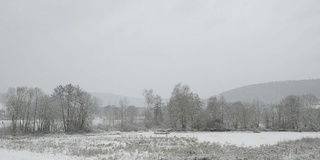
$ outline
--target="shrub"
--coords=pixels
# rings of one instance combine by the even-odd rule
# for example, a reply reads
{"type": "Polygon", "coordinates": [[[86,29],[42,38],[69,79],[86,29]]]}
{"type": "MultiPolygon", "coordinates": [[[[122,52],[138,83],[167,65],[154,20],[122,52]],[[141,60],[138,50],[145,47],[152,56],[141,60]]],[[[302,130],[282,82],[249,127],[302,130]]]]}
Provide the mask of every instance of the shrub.
{"type": "Polygon", "coordinates": [[[6,127],[1,127],[0,130],[0,134],[3,135],[7,135],[12,134],[12,131],[10,126],[4,126],[6,127]]]}

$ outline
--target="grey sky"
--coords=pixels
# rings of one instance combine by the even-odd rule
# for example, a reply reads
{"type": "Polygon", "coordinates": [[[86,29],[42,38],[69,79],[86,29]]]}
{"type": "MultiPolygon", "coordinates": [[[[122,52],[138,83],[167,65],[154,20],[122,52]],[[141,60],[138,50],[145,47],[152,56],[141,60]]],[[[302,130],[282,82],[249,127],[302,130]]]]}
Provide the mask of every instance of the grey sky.
{"type": "Polygon", "coordinates": [[[142,90],[146,88],[153,88],[155,92],[164,97],[169,97],[174,85],[180,82],[189,85],[194,92],[205,98],[233,88],[255,83],[283,80],[305,79],[320,78],[320,0],[267,0],[263,1],[245,0],[191,0],[121,0],[81,1],[77,0],[69,1],[56,0],[52,1],[47,0],[41,1],[32,0],[24,1],[2,0],[0,4],[0,71],[1,75],[0,92],[4,92],[10,87],[22,86],[39,87],[48,93],[52,92],[57,85],[70,83],[78,84],[87,91],[94,92],[104,92],[136,97],[141,97],[142,90]]]}

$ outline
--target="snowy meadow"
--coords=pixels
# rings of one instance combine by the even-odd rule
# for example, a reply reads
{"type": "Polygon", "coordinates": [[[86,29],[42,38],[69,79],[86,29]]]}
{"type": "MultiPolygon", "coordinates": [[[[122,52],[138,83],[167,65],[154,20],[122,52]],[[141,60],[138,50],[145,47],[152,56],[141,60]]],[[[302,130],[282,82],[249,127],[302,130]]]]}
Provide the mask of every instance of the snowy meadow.
{"type": "Polygon", "coordinates": [[[217,143],[223,145],[234,145],[240,147],[258,147],[262,145],[274,145],[280,142],[300,139],[305,138],[320,138],[320,133],[314,132],[263,132],[259,133],[247,132],[187,132],[183,133],[175,132],[167,135],[163,135],[153,134],[153,132],[145,132],[141,133],[127,133],[127,136],[134,135],[134,136],[153,137],[168,137],[191,138],[196,138],[200,142],[206,142],[217,143]]]}
{"type": "Polygon", "coordinates": [[[154,134],[153,132],[123,132],[116,134],[108,132],[103,133],[81,134],[68,135],[64,134],[56,135],[52,134],[41,136],[22,136],[18,137],[10,136],[2,136],[0,140],[1,144],[0,151],[2,158],[12,160],[33,159],[70,159],[95,159],[99,160],[114,159],[296,159],[320,159],[320,133],[312,132],[264,132],[260,133],[244,132],[175,132],[165,135],[154,134]]]}

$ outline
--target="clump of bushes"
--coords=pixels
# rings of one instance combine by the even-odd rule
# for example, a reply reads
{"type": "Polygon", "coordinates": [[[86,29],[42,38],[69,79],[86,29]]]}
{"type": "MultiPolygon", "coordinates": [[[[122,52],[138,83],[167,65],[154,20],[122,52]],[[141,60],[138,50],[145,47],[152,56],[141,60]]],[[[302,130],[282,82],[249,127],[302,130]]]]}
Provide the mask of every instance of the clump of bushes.
{"type": "Polygon", "coordinates": [[[9,126],[4,126],[6,127],[1,127],[0,130],[0,135],[8,135],[12,134],[11,127],[9,126]]]}

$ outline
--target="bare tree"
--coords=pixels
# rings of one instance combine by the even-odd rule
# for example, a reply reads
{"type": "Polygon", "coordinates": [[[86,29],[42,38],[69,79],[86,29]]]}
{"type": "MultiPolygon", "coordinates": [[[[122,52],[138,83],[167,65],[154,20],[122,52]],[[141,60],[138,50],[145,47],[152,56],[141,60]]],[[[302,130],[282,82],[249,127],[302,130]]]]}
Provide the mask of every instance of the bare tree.
{"type": "Polygon", "coordinates": [[[59,86],[55,88],[53,93],[52,96],[59,104],[61,108],[62,119],[65,132],[69,132],[80,131],[88,129],[89,128],[84,128],[91,123],[90,118],[94,111],[94,109],[98,104],[98,100],[94,98],[88,93],[84,91],[78,86],[74,86],[71,84],[69,84],[65,86],[59,86]]]}
{"type": "Polygon", "coordinates": [[[207,102],[206,113],[205,111],[206,115],[207,128],[213,129],[216,130],[220,130],[222,125],[223,117],[222,112],[222,108],[218,101],[219,100],[215,97],[210,97],[207,102]]]}
{"type": "Polygon", "coordinates": [[[37,131],[36,130],[36,122],[37,122],[39,118],[38,113],[39,115],[39,100],[45,95],[43,91],[39,88],[35,88],[33,89],[34,95],[34,108],[33,123],[33,132],[37,131]]]}
{"type": "Polygon", "coordinates": [[[128,125],[131,127],[135,127],[136,124],[135,123],[136,119],[138,115],[138,109],[134,106],[130,105],[132,106],[128,106],[126,110],[127,117],[128,123],[128,125]]]}
{"type": "Polygon", "coordinates": [[[146,120],[151,122],[147,122],[146,124],[153,124],[157,126],[158,127],[163,120],[163,117],[162,108],[164,104],[160,95],[154,95],[152,89],[148,89],[150,90],[145,89],[143,92],[143,96],[145,97],[145,102],[147,106],[147,111],[145,112],[146,120]],[[153,110],[153,114],[152,112],[153,110]]]}
{"type": "Polygon", "coordinates": [[[123,98],[125,99],[121,99],[119,102],[120,108],[120,113],[121,123],[120,121],[121,127],[120,125],[122,131],[123,130],[127,127],[128,120],[127,119],[127,113],[126,113],[128,105],[129,102],[127,98],[123,98]]]}
{"type": "Polygon", "coordinates": [[[287,127],[290,129],[297,129],[299,128],[300,118],[300,111],[302,106],[300,97],[292,95],[289,96],[282,100],[282,105],[285,107],[287,123],[287,127]]]}
{"type": "Polygon", "coordinates": [[[152,127],[153,123],[153,117],[152,112],[153,108],[154,100],[153,90],[152,89],[146,90],[148,89],[144,89],[142,94],[145,98],[145,102],[147,106],[147,110],[144,112],[145,120],[144,119],[145,123],[145,126],[148,128],[152,127]]]}
{"type": "Polygon", "coordinates": [[[162,108],[164,104],[163,104],[161,96],[157,95],[154,98],[154,105],[153,109],[154,111],[154,115],[155,125],[158,126],[159,126],[162,121],[163,121],[162,112],[162,108]]]}
{"type": "Polygon", "coordinates": [[[188,128],[191,123],[193,119],[192,118],[193,111],[197,109],[201,109],[201,99],[195,94],[190,92],[190,89],[188,85],[181,85],[181,82],[174,87],[168,106],[169,104],[169,112],[171,120],[172,127],[177,128],[178,124],[180,125],[182,130],[184,130],[188,128]]]}

